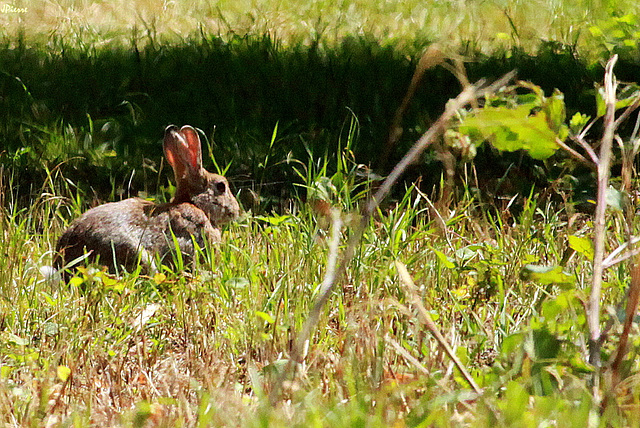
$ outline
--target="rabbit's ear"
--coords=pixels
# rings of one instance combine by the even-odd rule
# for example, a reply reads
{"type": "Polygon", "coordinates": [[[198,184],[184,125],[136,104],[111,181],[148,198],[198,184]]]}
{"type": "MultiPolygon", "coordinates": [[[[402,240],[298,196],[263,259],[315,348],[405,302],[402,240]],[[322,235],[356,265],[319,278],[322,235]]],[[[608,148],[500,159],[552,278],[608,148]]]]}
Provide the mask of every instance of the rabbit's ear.
{"type": "Polygon", "coordinates": [[[192,126],[185,125],[180,130],[180,132],[184,138],[187,150],[184,153],[184,157],[192,173],[199,173],[202,167],[202,155],[200,139],[196,130],[192,126]]]}
{"type": "Polygon", "coordinates": [[[168,162],[174,170],[174,174],[177,180],[185,179],[188,166],[186,165],[183,153],[187,152],[187,145],[179,131],[175,125],[171,125],[166,128],[163,145],[165,156],[168,162]]]}

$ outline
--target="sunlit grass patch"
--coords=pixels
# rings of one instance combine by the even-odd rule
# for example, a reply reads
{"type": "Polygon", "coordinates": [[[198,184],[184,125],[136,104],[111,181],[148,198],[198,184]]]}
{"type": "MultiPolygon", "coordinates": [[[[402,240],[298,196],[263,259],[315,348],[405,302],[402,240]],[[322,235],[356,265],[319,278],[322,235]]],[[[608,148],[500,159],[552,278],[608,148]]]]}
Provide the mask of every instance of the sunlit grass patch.
{"type": "MultiPolygon", "coordinates": [[[[507,361],[512,356],[499,354],[502,339],[523,329],[544,296],[532,285],[522,285],[517,277],[523,262],[554,257],[547,246],[563,239],[552,232],[559,221],[554,216],[548,219],[550,243],[539,245],[537,227],[525,219],[537,217],[538,207],[530,205],[520,225],[496,222],[499,212],[484,216],[474,200],[462,202],[445,218],[445,229],[438,229],[430,217],[427,197],[409,187],[404,198],[374,219],[350,267],[344,287],[333,296],[308,349],[307,362],[287,393],[298,405],[270,410],[262,407],[298,329],[303,325],[324,273],[328,248],[326,233],[316,220],[323,214],[298,201],[295,214],[250,217],[226,230],[224,241],[201,260],[198,270],[189,274],[165,272],[150,276],[129,275],[114,277],[94,268],[83,269],[67,284],[52,284],[29,275],[21,262],[26,248],[32,248],[36,266],[46,264],[51,235],[34,230],[27,219],[45,215],[46,205],[5,218],[3,251],[16,269],[3,289],[4,336],[3,365],[5,422],[43,420],[90,420],[95,424],[132,423],[139,417],[190,425],[197,419],[222,421],[220,412],[232,412],[224,424],[265,418],[275,425],[306,424],[313,420],[349,425],[348,421],[365,421],[378,427],[427,413],[434,422],[453,412],[460,397],[454,393],[437,408],[430,404],[443,391],[454,391],[461,386],[438,349],[403,306],[405,294],[392,265],[396,259],[407,264],[432,315],[482,384],[490,386],[496,376],[507,376],[494,361],[507,361]],[[37,381],[43,386],[33,390],[24,388],[25,382],[37,381]],[[35,243],[33,247],[23,245],[27,237],[35,243]]],[[[469,422],[479,410],[471,403],[456,417],[469,422]]],[[[61,217],[52,217],[50,231],[62,230],[61,217]]],[[[352,215],[345,204],[342,216],[352,215]]]]}
{"type": "Polygon", "coordinates": [[[367,34],[383,42],[404,45],[409,48],[417,41],[438,41],[453,48],[468,43],[486,53],[503,46],[519,46],[528,50],[537,48],[540,40],[551,40],[571,45],[583,45],[590,35],[589,28],[608,19],[611,13],[638,14],[637,2],[621,0],[606,5],[586,0],[577,2],[542,0],[527,2],[514,1],[464,2],[454,0],[430,2],[387,0],[383,2],[353,1],[328,2],[323,0],[306,1],[219,1],[171,2],[149,1],[82,2],[60,0],[47,2],[15,3],[20,12],[0,14],[4,36],[21,33],[30,38],[41,38],[54,29],[58,35],[84,43],[123,41],[133,36],[154,43],[161,40],[182,39],[199,31],[223,36],[267,34],[288,44],[316,42],[333,44],[348,36],[367,34]]]}

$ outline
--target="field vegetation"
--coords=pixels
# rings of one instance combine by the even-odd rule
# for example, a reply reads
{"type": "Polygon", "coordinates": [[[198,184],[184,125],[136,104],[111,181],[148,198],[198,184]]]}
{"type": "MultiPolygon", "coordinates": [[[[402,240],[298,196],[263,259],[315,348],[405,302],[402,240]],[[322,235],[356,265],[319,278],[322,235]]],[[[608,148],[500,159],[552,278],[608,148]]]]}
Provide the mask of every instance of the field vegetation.
{"type": "Polygon", "coordinates": [[[636,179],[640,66],[640,6],[634,1],[341,1],[193,1],[55,1],[0,4],[0,423],[7,426],[524,426],[637,426],[640,422],[640,329],[637,322],[640,272],[635,261],[638,229],[636,179]],[[109,275],[101,266],[76,266],[66,283],[50,268],[57,238],[71,221],[91,206],[132,196],[163,202],[170,199],[175,182],[163,160],[160,139],[169,123],[198,126],[205,138],[205,167],[226,175],[245,212],[239,221],[226,227],[222,244],[204,250],[195,267],[109,275]]]}

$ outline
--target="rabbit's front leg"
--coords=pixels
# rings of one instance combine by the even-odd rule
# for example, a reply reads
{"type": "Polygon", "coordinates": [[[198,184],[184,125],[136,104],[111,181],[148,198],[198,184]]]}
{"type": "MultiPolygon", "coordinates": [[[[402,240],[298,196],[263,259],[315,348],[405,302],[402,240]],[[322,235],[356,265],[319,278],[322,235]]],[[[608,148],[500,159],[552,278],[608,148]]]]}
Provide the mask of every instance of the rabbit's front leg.
{"type": "Polygon", "coordinates": [[[183,203],[178,205],[171,210],[170,221],[170,227],[180,246],[181,252],[185,253],[192,256],[194,252],[193,245],[193,240],[195,240],[201,248],[205,248],[205,239],[210,244],[214,244],[220,242],[221,238],[221,234],[220,230],[213,227],[209,219],[204,212],[193,205],[189,203],[183,203]]]}

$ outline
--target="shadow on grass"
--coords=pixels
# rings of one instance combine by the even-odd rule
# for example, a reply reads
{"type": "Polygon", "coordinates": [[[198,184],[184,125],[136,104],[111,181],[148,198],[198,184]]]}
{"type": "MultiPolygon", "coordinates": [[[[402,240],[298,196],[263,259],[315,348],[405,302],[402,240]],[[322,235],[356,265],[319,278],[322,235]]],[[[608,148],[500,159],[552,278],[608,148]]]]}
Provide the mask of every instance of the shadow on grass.
{"type": "MultiPolygon", "coordinates": [[[[56,38],[47,45],[33,45],[20,41],[5,41],[0,47],[0,137],[6,149],[1,160],[28,172],[21,180],[40,179],[32,172],[79,155],[75,161],[68,161],[68,174],[100,195],[126,185],[128,194],[143,189],[157,192],[153,183],[143,182],[144,174],[132,174],[131,170],[161,159],[159,139],[166,124],[190,124],[200,128],[210,137],[215,134],[211,149],[218,165],[230,165],[228,176],[240,186],[255,185],[256,176],[267,177],[264,191],[278,198],[292,193],[295,176],[285,159],[297,159],[306,164],[309,150],[319,157],[336,152],[353,116],[359,121],[359,137],[352,149],[358,162],[375,166],[386,139],[391,120],[405,92],[417,61],[391,46],[383,46],[369,37],[350,37],[334,48],[301,45],[285,48],[269,37],[237,37],[227,41],[202,35],[178,44],[149,43],[145,46],[72,46],[56,38]],[[276,122],[280,127],[275,145],[269,144],[276,122]]],[[[516,50],[484,58],[467,51],[469,79],[494,78],[516,68],[519,78],[532,81],[550,92],[556,87],[564,93],[569,111],[591,112],[593,83],[603,73],[599,66],[590,66],[578,58],[570,47],[545,42],[535,56],[516,50]]],[[[461,88],[450,72],[438,67],[428,72],[404,119],[404,134],[393,156],[399,158],[461,88]]],[[[428,160],[431,169],[437,168],[436,160],[428,160]]],[[[630,73],[639,68],[630,64],[630,73]]]]}

